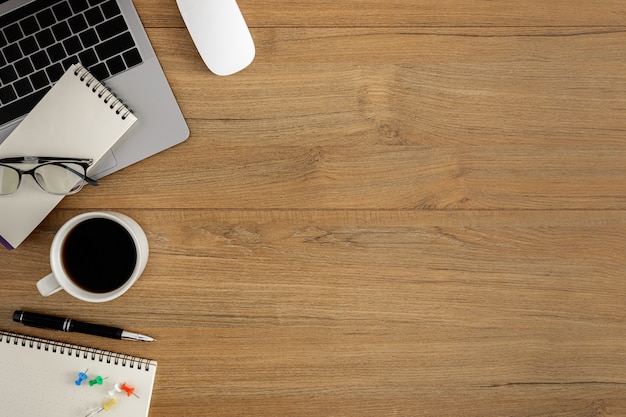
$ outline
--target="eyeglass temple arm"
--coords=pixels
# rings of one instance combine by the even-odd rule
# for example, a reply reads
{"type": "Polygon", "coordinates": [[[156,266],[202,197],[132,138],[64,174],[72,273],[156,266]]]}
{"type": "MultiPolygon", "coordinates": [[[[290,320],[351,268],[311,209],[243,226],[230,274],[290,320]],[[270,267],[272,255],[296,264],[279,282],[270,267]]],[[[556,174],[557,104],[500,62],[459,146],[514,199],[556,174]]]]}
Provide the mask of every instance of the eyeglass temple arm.
{"type": "Polygon", "coordinates": [[[28,163],[35,163],[56,162],[60,162],[64,161],[69,162],[78,162],[87,164],[88,166],[93,163],[93,159],[87,158],[63,158],[57,157],[35,156],[29,156],[25,157],[12,157],[4,158],[0,159],[0,163],[19,163],[23,162],[28,163]]]}
{"type": "Polygon", "coordinates": [[[79,176],[83,176],[84,177],[84,181],[88,183],[89,185],[96,186],[100,185],[98,181],[87,176],[77,171],[70,167],[63,165],[64,168],[79,176]]]}

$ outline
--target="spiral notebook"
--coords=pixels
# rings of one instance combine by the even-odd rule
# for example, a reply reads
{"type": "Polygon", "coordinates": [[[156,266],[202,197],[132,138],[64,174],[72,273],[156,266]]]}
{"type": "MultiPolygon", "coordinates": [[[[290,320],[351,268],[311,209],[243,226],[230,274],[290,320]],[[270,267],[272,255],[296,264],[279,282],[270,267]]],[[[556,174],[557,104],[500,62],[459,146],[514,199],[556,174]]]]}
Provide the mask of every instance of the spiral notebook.
{"type": "MultiPolygon", "coordinates": [[[[137,119],[121,101],[80,64],[73,64],[5,141],[0,144],[0,158],[9,157],[38,156],[70,158],[90,158],[94,160],[93,167],[98,161],[124,134],[133,125],[137,119]]],[[[44,191],[28,176],[24,176],[20,188],[13,194],[6,196],[0,196],[0,243],[9,249],[14,249],[25,239],[61,200],[63,196],[49,194],[44,191]]]]}
{"type": "Polygon", "coordinates": [[[0,330],[0,390],[2,397],[0,404],[0,416],[47,417],[85,417],[89,416],[124,417],[147,417],[149,409],[157,365],[156,361],[111,352],[107,351],[18,334],[0,330]]]}

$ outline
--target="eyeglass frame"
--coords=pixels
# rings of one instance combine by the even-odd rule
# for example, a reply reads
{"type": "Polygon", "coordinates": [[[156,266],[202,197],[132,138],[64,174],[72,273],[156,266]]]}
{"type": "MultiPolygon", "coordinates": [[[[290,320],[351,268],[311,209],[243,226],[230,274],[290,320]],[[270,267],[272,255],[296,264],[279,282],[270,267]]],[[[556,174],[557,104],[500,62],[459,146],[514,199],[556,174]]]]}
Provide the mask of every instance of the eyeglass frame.
{"type": "Polygon", "coordinates": [[[100,185],[98,181],[85,175],[87,168],[92,165],[94,159],[84,158],[70,158],[48,157],[38,157],[29,156],[25,157],[14,157],[0,158],[0,165],[15,170],[18,174],[18,184],[13,192],[6,194],[0,194],[0,197],[11,195],[19,190],[22,180],[23,175],[30,175],[40,188],[47,193],[55,195],[70,195],[76,193],[82,189],[85,183],[94,186],[100,185]],[[61,165],[78,176],[83,178],[83,184],[75,191],[68,193],[61,194],[51,193],[43,187],[35,177],[34,172],[37,168],[50,164],[61,165]],[[18,163],[37,164],[36,166],[28,170],[23,170],[6,164],[20,164],[18,163]],[[71,168],[63,165],[63,162],[72,163],[82,166],[84,170],[84,173],[77,172],[71,168]]]}

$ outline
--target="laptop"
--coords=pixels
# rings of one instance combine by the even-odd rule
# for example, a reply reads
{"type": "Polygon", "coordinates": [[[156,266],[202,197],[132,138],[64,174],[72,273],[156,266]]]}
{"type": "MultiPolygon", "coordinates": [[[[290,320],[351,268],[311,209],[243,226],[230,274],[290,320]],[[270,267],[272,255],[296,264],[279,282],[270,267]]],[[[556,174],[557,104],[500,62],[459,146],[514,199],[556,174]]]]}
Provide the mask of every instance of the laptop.
{"type": "Polygon", "coordinates": [[[90,176],[101,178],[184,141],[189,137],[189,130],[174,96],[131,0],[0,0],[0,144],[54,84],[71,64],[79,62],[108,87],[131,109],[138,119],[133,127],[90,171],[90,176]]]}

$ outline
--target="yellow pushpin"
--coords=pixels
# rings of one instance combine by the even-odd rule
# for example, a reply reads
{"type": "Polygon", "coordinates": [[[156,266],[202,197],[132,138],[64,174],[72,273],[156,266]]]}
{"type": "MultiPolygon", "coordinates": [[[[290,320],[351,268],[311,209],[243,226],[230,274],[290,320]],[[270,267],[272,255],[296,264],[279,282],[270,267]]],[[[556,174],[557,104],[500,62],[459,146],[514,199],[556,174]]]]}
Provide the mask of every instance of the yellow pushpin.
{"type": "Polygon", "coordinates": [[[109,411],[110,408],[117,403],[117,401],[114,397],[112,398],[111,398],[107,401],[103,403],[102,402],[102,407],[105,411],[109,411]]]}

